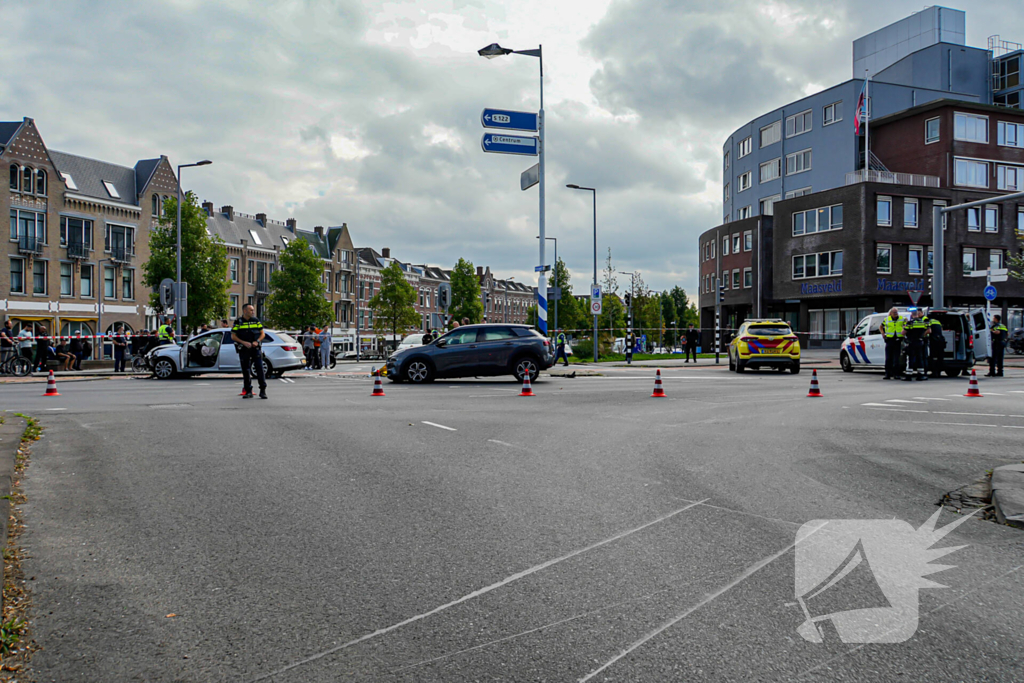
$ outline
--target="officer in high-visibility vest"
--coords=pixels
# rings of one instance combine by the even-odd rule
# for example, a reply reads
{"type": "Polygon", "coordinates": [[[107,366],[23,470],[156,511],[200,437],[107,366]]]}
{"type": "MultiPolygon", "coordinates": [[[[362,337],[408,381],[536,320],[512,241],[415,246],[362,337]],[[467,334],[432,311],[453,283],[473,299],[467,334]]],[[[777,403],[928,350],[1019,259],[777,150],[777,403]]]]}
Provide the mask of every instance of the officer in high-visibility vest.
{"type": "Polygon", "coordinates": [[[885,374],[883,379],[895,379],[901,376],[902,370],[899,366],[902,345],[904,334],[904,321],[899,315],[897,310],[894,306],[882,323],[882,332],[885,343],[885,374]]]}
{"type": "Polygon", "coordinates": [[[165,320],[164,324],[159,327],[158,332],[158,342],[161,344],[172,343],[176,343],[174,329],[171,324],[172,319],[169,315],[165,320]]]}
{"type": "Polygon", "coordinates": [[[264,371],[261,347],[265,334],[262,322],[254,314],[254,305],[246,303],[243,307],[243,315],[236,320],[232,328],[232,339],[238,352],[243,373],[243,399],[253,399],[251,372],[255,371],[260,389],[260,399],[267,399],[266,389],[267,385],[264,371]]]}
{"type": "Polygon", "coordinates": [[[944,361],[944,355],[946,343],[941,322],[936,318],[929,317],[930,327],[930,331],[928,336],[929,348],[929,354],[928,367],[933,376],[936,376],[943,371],[944,361]]]}
{"type": "Polygon", "coordinates": [[[904,381],[921,380],[927,379],[924,370],[924,356],[926,339],[929,329],[928,324],[924,321],[922,312],[918,310],[913,313],[911,318],[904,326],[904,334],[907,344],[907,349],[909,364],[909,373],[904,377],[904,381]]]}
{"type": "Polygon", "coordinates": [[[1008,330],[1006,326],[1002,324],[1000,315],[994,315],[990,329],[991,351],[989,357],[989,373],[985,376],[994,377],[1003,377],[1003,370],[1004,352],[1008,336],[1008,330]]]}
{"type": "Polygon", "coordinates": [[[563,331],[559,331],[556,337],[556,353],[555,364],[557,364],[559,359],[564,359],[565,368],[569,366],[566,350],[566,336],[563,331]]]}

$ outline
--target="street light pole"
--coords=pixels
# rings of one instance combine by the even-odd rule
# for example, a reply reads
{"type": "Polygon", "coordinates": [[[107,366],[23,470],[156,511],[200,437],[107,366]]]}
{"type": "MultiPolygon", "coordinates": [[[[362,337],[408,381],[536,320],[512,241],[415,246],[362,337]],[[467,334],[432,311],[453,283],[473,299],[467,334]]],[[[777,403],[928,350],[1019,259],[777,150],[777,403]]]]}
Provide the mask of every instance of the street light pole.
{"type": "Polygon", "coordinates": [[[494,43],[478,51],[479,55],[489,59],[510,54],[520,54],[539,58],[540,74],[540,104],[537,121],[538,125],[539,209],[539,259],[538,284],[536,296],[537,306],[537,325],[542,335],[548,336],[547,314],[546,280],[543,268],[545,261],[545,161],[546,155],[544,135],[544,103],[543,88],[544,78],[543,67],[542,44],[537,49],[521,50],[511,50],[494,43]]]}
{"type": "MultiPolygon", "coordinates": [[[[575,184],[567,184],[567,188],[592,192],[593,212],[593,288],[597,288],[597,241],[596,218],[596,188],[583,187],[575,184]]],[[[598,315],[593,315],[593,323],[594,327],[593,340],[594,362],[598,363],[598,315]]]]}
{"type": "Polygon", "coordinates": [[[182,168],[202,166],[208,165],[213,162],[209,160],[204,160],[199,162],[186,164],[179,164],[177,167],[177,215],[176,219],[177,229],[176,254],[176,276],[177,290],[175,293],[175,302],[176,306],[175,317],[175,337],[176,341],[181,339],[182,334],[181,329],[181,317],[177,309],[178,301],[182,294],[181,287],[181,255],[182,243],[181,220],[181,203],[182,199],[181,184],[181,172],[182,168]]]}

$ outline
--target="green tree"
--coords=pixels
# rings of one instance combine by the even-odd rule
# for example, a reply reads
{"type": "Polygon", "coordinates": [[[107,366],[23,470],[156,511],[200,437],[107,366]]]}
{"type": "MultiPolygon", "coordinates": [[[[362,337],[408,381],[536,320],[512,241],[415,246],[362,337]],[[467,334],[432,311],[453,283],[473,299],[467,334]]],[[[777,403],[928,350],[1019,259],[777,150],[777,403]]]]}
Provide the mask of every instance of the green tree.
{"type": "Polygon", "coordinates": [[[395,338],[405,334],[408,329],[419,327],[421,320],[414,307],[418,293],[406,279],[404,271],[398,263],[394,261],[381,271],[381,279],[379,291],[368,303],[373,315],[373,323],[376,333],[391,333],[395,338]]]}
{"type": "MultiPolygon", "coordinates": [[[[188,284],[188,315],[182,318],[182,329],[193,329],[204,323],[227,316],[230,304],[229,297],[228,262],[226,248],[220,237],[207,234],[206,213],[197,203],[194,193],[187,192],[182,203],[181,221],[182,280],[188,284]]],[[[177,199],[165,200],[163,216],[149,235],[151,256],[143,266],[142,285],[155,289],[164,278],[175,279],[177,243],[177,199]]],[[[164,314],[158,294],[150,294],[150,306],[164,314]]]]}
{"type": "MultiPolygon", "coordinates": [[[[562,291],[561,296],[558,300],[558,328],[566,330],[573,330],[581,328],[587,328],[585,311],[581,307],[579,303],[573,295],[571,280],[571,275],[563,260],[559,259],[556,264],[555,269],[549,277],[549,286],[553,288],[556,282],[556,273],[558,285],[562,291]]],[[[555,299],[549,298],[548,305],[549,319],[552,323],[553,331],[554,319],[553,315],[555,299]]]]}
{"type": "Polygon", "coordinates": [[[465,318],[471,323],[479,323],[483,316],[483,306],[480,296],[480,283],[473,263],[460,258],[451,272],[450,281],[452,293],[452,299],[449,312],[456,320],[460,321],[465,318]]]}
{"type": "Polygon", "coordinates": [[[678,314],[673,297],[669,292],[662,292],[660,296],[661,300],[662,314],[666,330],[665,335],[665,346],[670,348],[675,346],[679,337],[678,329],[680,325],[678,318],[678,314]]]}
{"type": "Polygon", "coordinates": [[[309,243],[302,237],[293,240],[281,251],[279,259],[280,268],[270,276],[270,293],[266,303],[265,316],[271,325],[288,329],[298,329],[311,324],[322,327],[330,324],[333,317],[332,305],[325,297],[326,288],[322,280],[323,264],[321,257],[311,249],[309,243]]]}

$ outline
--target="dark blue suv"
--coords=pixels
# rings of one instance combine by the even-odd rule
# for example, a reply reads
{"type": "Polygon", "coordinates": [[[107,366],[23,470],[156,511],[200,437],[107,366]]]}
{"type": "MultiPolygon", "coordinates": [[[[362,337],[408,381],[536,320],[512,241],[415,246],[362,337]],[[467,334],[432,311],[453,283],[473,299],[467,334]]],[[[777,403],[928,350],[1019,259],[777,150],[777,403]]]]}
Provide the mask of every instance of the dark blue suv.
{"type": "Polygon", "coordinates": [[[408,381],[415,383],[429,382],[437,378],[492,376],[512,374],[521,382],[527,374],[533,382],[542,370],[550,368],[554,363],[554,350],[549,340],[529,326],[508,324],[480,324],[459,327],[429,344],[402,350],[391,355],[387,361],[387,377],[394,382],[408,381]]]}

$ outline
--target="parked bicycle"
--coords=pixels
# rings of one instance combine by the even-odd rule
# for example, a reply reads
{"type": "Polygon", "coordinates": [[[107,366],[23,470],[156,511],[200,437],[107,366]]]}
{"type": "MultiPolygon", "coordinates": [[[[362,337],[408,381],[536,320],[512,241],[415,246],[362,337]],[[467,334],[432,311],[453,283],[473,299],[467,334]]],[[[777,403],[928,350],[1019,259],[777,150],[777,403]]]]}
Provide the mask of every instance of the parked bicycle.
{"type": "Polygon", "coordinates": [[[12,375],[16,377],[24,377],[30,375],[33,363],[20,354],[12,355],[12,356],[0,365],[0,375],[12,375]]]}

